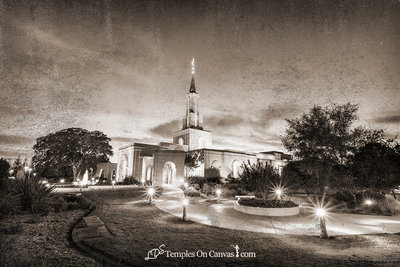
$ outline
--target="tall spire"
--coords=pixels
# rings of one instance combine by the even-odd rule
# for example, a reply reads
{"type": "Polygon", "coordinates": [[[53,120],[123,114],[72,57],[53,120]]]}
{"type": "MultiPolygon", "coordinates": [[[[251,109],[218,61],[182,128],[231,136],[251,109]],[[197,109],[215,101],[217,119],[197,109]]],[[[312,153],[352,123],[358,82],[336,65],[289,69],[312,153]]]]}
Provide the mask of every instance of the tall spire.
{"type": "Polygon", "coordinates": [[[192,66],[192,76],[190,88],[189,93],[196,93],[195,82],[194,78],[195,72],[195,62],[193,57],[191,64],[192,66]]]}

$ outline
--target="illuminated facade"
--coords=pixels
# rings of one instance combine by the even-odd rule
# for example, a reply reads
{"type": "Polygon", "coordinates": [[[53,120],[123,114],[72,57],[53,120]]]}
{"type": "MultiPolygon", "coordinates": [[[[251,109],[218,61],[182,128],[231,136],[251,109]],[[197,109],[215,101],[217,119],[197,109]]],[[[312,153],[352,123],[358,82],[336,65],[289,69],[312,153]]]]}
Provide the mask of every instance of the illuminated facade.
{"type": "Polygon", "coordinates": [[[290,159],[290,155],[274,151],[255,153],[249,153],[240,151],[216,149],[212,148],[212,133],[203,129],[203,117],[199,111],[199,95],[196,90],[194,75],[195,74],[194,63],[194,59],[192,62],[192,77],[190,87],[186,97],[186,113],[182,120],[182,129],[174,133],[172,137],[172,143],[162,142],[156,145],[136,143],[119,149],[116,180],[121,181],[127,177],[133,177],[139,180],[151,181],[156,185],[160,186],[168,184],[173,184],[178,185],[182,177],[193,176],[232,178],[238,178],[241,164],[248,161],[253,162],[259,161],[268,162],[279,172],[286,163],[290,159]],[[185,154],[199,151],[204,159],[201,165],[194,170],[185,169],[185,154]]]}

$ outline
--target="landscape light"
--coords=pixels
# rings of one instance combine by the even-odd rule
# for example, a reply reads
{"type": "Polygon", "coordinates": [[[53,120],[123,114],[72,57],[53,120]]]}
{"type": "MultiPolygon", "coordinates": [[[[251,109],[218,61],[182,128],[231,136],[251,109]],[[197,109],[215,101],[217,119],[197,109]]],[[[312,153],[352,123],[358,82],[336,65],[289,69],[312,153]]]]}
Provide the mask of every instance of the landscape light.
{"type": "Polygon", "coordinates": [[[325,219],[327,215],[327,211],[323,207],[319,207],[315,209],[316,216],[317,215],[319,218],[320,228],[321,232],[320,234],[320,238],[327,239],[329,238],[329,236],[327,232],[325,219]]]}
{"type": "Polygon", "coordinates": [[[66,181],[63,179],[61,179],[60,182],[63,183],[66,181]]]}
{"type": "Polygon", "coordinates": [[[187,208],[189,204],[189,200],[186,198],[184,198],[182,202],[183,208],[183,215],[182,219],[183,221],[187,221],[187,208]]]}
{"type": "Polygon", "coordinates": [[[281,200],[282,192],[283,191],[279,188],[278,187],[275,191],[275,193],[277,196],[278,200],[281,200]]]}
{"type": "Polygon", "coordinates": [[[221,196],[222,190],[218,188],[216,191],[217,197],[217,202],[219,203],[220,202],[220,198],[221,196]]]}
{"type": "Polygon", "coordinates": [[[9,171],[10,175],[13,175],[11,174],[15,171],[11,169],[9,171]]]}
{"type": "Polygon", "coordinates": [[[115,181],[116,180],[112,180],[112,189],[114,189],[115,181]]]}
{"type": "Polygon", "coordinates": [[[189,184],[187,182],[184,182],[183,184],[186,190],[189,186],[189,184]]]}
{"type": "Polygon", "coordinates": [[[149,196],[149,204],[152,204],[153,200],[153,197],[155,193],[155,189],[153,187],[149,187],[147,191],[147,195],[149,196]]]}
{"type": "Polygon", "coordinates": [[[181,177],[179,180],[179,181],[182,185],[184,182],[184,178],[181,177]]]}
{"type": "Polygon", "coordinates": [[[367,206],[371,206],[373,203],[373,201],[369,199],[367,199],[366,201],[365,199],[365,203],[367,206]]]}
{"type": "Polygon", "coordinates": [[[50,187],[50,184],[48,183],[45,184],[46,187],[50,187]]]}
{"type": "Polygon", "coordinates": [[[317,208],[316,211],[316,215],[319,217],[325,217],[326,215],[327,214],[325,209],[321,208],[317,208]]]}

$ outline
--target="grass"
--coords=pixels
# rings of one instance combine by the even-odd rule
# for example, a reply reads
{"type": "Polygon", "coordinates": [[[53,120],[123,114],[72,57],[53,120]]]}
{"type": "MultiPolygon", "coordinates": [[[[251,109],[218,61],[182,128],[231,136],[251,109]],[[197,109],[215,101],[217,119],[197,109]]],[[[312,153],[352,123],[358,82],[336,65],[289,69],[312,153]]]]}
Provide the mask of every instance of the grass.
{"type": "Polygon", "coordinates": [[[102,220],[113,235],[111,238],[86,240],[86,244],[120,260],[133,265],[206,265],[280,265],[293,265],[297,266],[308,265],[322,266],[341,265],[365,265],[369,264],[390,265],[400,265],[400,234],[343,236],[322,240],[318,237],[306,236],[275,235],[225,229],[200,224],[192,222],[184,222],[177,218],[160,210],[144,201],[144,189],[137,188],[126,190],[95,191],[83,193],[97,205],[96,215],[102,220]],[[200,250],[206,252],[212,250],[222,252],[234,252],[232,245],[239,245],[240,251],[255,252],[256,258],[213,258],[209,257],[201,258],[168,258],[165,254],[160,256],[156,260],[144,261],[148,251],[158,247],[164,243],[166,250],[182,252],[186,251],[193,252],[200,250]]]}
{"type": "Polygon", "coordinates": [[[70,242],[68,238],[68,232],[71,226],[85,212],[81,210],[75,210],[71,211],[64,211],[57,213],[50,213],[46,216],[42,216],[35,214],[13,215],[0,220],[0,266],[99,266],[101,265],[89,257],[84,255],[76,250],[70,242]]]}

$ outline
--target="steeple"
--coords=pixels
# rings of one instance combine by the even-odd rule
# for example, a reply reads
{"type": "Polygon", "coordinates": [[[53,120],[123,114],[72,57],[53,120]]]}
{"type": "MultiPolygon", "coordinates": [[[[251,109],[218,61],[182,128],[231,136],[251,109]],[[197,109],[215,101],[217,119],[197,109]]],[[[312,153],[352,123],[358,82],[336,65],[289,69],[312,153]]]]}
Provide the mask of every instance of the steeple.
{"type": "Polygon", "coordinates": [[[195,72],[195,62],[193,57],[191,64],[192,64],[192,76],[190,88],[189,93],[196,93],[195,82],[194,78],[195,72]]]}

